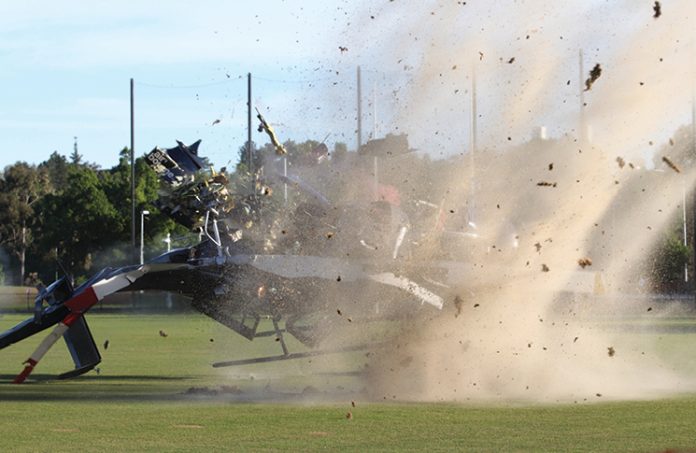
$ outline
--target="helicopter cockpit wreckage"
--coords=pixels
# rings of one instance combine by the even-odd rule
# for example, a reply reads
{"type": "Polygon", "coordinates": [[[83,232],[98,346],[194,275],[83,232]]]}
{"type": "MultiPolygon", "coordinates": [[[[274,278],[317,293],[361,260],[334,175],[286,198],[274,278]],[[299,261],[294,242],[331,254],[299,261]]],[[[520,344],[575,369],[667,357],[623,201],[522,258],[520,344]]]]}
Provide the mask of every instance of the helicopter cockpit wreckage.
{"type": "MultiPolygon", "coordinates": [[[[288,174],[276,175],[275,181],[305,191],[309,201],[285,210],[269,207],[273,187],[257,174],[252,178],[251,189],[243,194],[235,194],[225,173],[207,169],[198,154],[199,141],[189,146],[180,143],[171,149],[155,148],[145,159],[161,180],[158,208],[178,223],[200,234],[201,241],[194,246],[172,250],[143,264],[102,270],[77,287],[67,274],[41,290],[35,300],[33,317],[0,334],[0,350],[48,329],[53,328],[27,360],[15,383],[23,383],[52,345],[63,337],[76,367],[58,377],[67,378],[86,373],[100,363],[101,357],[85,318],[88,311],[110,294],[123,291],[163,290],[189,297],[194,308],[250,340],[260,336],[276,336],[282,349],[282,355],[257,359],[263,361],[299,357],[288,349],[283,335],[291,335],[307,346],[315,348],[331,328],[326,319],[347,303],[365,317],[400,318],[422,310],[437,310],[443,307],[443,298],[429,279],[401,264],[405,239],[409,232],[409,224],[397,206],[383,201],[364,203],[359,206],[336,205],[301,179],[288,174]],[[274,330],[261,332],[259,328],[262,319],[271,319],[274,330]],[[315,236],[322,236],[329,245],[320,245],[315,236]]],[[[286,152],[265,119],[259,114],[259,130],[268,133],[277,155],[286,152]]]]}

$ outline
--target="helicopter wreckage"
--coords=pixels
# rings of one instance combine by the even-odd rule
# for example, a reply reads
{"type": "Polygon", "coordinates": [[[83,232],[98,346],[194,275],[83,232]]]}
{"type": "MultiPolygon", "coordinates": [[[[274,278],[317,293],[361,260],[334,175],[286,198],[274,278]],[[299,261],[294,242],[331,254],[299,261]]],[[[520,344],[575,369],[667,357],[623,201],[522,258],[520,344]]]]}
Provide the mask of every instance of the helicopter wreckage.
{"type": "MultiPolygon", "coordinates": [[[[110,294],[126,291],[163,290],[189,297],[194,308],[250,340],[264,336],[276,336],[282,348],[282,355],[213,364],[219,366],[295,358],[321,353],[315,349],[302,353],[290,353],[283,335],[290,334],[306,346],[315,347],[331,327],[326,321],[329,312],[335,314],[340,304],[353,303],[362,313],[381,318],[400,318],[424,309],[443,309],[443,298],[435,292],[440,285],[418,272],[410,272],[400,264],[401,250],[409,225],[397,206],[384,202],[365,203],[360,207],[333,206],[327,199],[297,178],[280,174],[280,180],[306,190],[312,202],[296,206],[293,213],[278,215],[277,210],[263,210],[272,189],[256,178],[253,184],[254,192],[240,195],[231,194],[226,174],[207,169],[198,154],[199,141],[188,147],[182,143],[170,149],[155,148],[145,158],[162,183],[157,207],[178,223],[200,234],[201,240],[194,246],[172,250],[140,265],[103,269],[76,288],[68,274],[39,291],[35,301],[33,317],[0,334],[0,350],[52,327],[51,331],[26,361],[24,368],[13,382],[24,382],[49,349],[63,337],[76,367],[58,377],[69,378],[86,373],[102,361],[85,316],[90,309],[110,294]],[[313,246],[307,238],[320,231],[326,231],[326,225],[332,225],[331,247],[313,246]],[[261,319],[271,319],[274,330],[266,332],[258,331],[261,319]]],[[[286,152],[260,113],[261,129],[268,133],[278,155],[286,152]]]]}

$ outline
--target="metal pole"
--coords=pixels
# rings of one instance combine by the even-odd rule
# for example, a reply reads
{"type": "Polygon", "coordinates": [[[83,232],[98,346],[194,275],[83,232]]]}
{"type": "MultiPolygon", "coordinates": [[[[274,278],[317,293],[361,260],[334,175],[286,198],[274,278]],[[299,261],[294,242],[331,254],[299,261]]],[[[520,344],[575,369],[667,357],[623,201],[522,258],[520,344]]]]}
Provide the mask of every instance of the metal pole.
{"type": "MultiPolygon", "coordinates": [[[[692,216],[693,227],[692,225],[693,231],[692,243],[693,255],[694,275],[696,275],[696,194],[694,194],[692,189],[693,207],[693,218],[692,216]]],[[[692,156],[696,156],[696,98],[692,90],[692,122],[691,126],[692,140],[692,156]]],[[[694,296],[696,301],[696,286],[695,288],[694,296]]]]}
{"type": "Polygon", "coordinates": [[[472,160],[477,151],[477,120],[478,122],[477,113],[477,94],[476,75],[475,66],[472,72],[472,138],[472,160]]]}
{"type": "Polygon", "coordinates": [[[287,156],[283,156],[283,173],[285,178],[284,179],[284,203],[287,204],[288,200],[288,189],[287,178],[288,174],[287,169],[287,156]]]}
{"type": "MultiPolygon", "coordinates": [[[[683,244],[686,248],[687,244],[687,228],[686,205],[686,184],[687,183],[683,182],[683,197],[682,204],[683,210],[682,208],[683,214],[683,244]]],[[[688,263],[685,263],[684,268],[684,282],[688,282],[688,263]]]]}
{"type": "Polygon", "coordinates": [[[359,65],[357,68],[357,150],[359,150],[362,144],[362,116],[361,93],[361,69],[359,65]]]}
{"type": "Polygon", "coordinates": [[[471,110],[471,138],[470,161],[470,190],[468,220],[469,223],[476,222],[475,218],[475,212],[476,208],[475,204],[476,194],[476,164],[475,159],[477,152],[477,99],[476,76],[476,72],[475,65],[472,65],[472,87],[471,110]]]}
{"type": "Polygon", "coordinates": [[[376,90],[376,80],[373,84],[372,102],[373,106],[373,139],[377,139],[377,133],[378,135],[377,126],[377,111],[376,90]]]}
{"type": "Polygon", "coordinates": [[[374,197],[375,201],[379,201],[379,186],[378,165],[378,157],[374,156],[373,160],[374,180],[374,197]]]}
{"type": "Polygon", "coordinates": [[[136,241],[135,237],[136,225],[136,214],[135,191],[135,169],[134,146],[134,80],[132,77],[130,80],[130,154],[131,176],[131,253],[132,259],[135,260],[136,241]]]}
{"type": "Polygon", "coordinates": [[[248,138],[247,136],[248,165],[249,175],[253,174],[252,139],[252,77],[251,73],[248,73],[248,100],[247,104],[248,108],[248,138]]]}
{"type": "Polygon", "coordinates": [[[583,50],[581,48],[579,51],[579,80],[578,78],[580,101],[580,109],[579,128],[578,135],[581,145],[585,143],[587,139],[587,130],[585,114],[585,98],[583,86],[584,82],[583,80],[584,76],[583,50]]]}

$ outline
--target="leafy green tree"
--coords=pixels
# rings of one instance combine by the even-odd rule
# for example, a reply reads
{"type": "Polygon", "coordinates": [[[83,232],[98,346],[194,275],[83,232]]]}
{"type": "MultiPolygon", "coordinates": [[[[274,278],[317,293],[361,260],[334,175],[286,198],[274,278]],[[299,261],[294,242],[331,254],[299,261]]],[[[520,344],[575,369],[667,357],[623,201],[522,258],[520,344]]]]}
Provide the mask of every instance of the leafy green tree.
{"type": "Polygon", "coordinates": [[[653,284],[658,290],[662,291],[673,292],[683,290],[684,280],[684,271],[685,267],[689,262],[692,252],[691,248],[683,244],[683,239],[673,232],[665,236],[664,240],[660,243],[657,246],[653,262],[653,270],[652,274],[654,278],[653,284]]]}
{"type": "Polygon", "coordinates": [[[25,273],[26,253],[33,239],[34,213],[35,205],[50,189],[48,172],[23,162],[19,162],[5,168],[4,172],[0,181],[0,244],[4,245],[19,261],[19,276],[20,284],[24,281],[25,273]]]}
{"type": "Polygon", "coordinates": [[[66,185],[67,171],[69,165],[66,157],[60,154],[56,151],[54,151],[47,160],[38,165],[38,170],[44,170],[47,172],[52,188],[59,191],[63,189],[66,185]]]}
{"type": "Polygon", "coordinates": [[[92,263],[92,255],[114,242],[113,231],[121,225],[118,213],[105,194],[95,171],[90,167],[74,165],[68,169],[66,187],[62,192],[48,195],[41,200],[42,223],[41,227],[41,247],[46,251],[58,248],[59,256],[72,272],[79,276],[90,270],[92,263]]]}
{"type": "Polygon", "coordinates": [[[124,147],[119,154],[119,161],[116,166],[108,170],[104,170],[98,173],[102,188],[109,201],[118,213],[118,217],[111,230],[112,236],[115,240],[126,242],[130,240],[131,197],[131,191],[130,180],[131,176],[130,161],[130,150],[124,147]]]}

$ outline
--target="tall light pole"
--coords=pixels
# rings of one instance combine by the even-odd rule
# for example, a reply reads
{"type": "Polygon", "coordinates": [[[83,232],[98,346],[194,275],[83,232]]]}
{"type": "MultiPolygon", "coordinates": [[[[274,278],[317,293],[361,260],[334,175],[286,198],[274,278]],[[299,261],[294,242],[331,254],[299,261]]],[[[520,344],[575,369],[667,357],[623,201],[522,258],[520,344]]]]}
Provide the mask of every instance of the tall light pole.
{"type": "Polygon", "coordinates": [[[133,260],[135,257],[136,235],[135,237],[136,219],[135,188],[135,168],[134,145],[134,81],[132,77],[130,80],[130,165],[131,174],[130,178],[131,188],[131,256],[133,260]]]}
{"type": "Polygon", "coordinates": [[[357,146],[356,151],[359,151],[362,144],[362,94],[361,73],[361,69],[359,65],[357,68],[357,132],[357,146]]]}
{"type": "Polygon", "coordinates": [[[147,210],[142,210],[141,213],[141,226],[140,230],[141,234],[140,243],[140,265],[144,264],[144,217],[150,214],[151,213],[147,210]]]}

